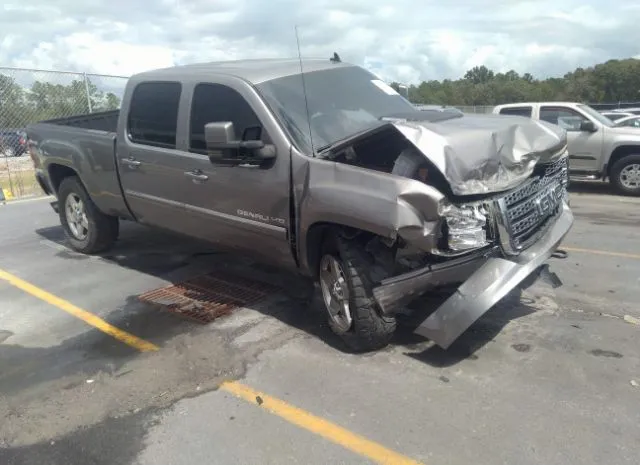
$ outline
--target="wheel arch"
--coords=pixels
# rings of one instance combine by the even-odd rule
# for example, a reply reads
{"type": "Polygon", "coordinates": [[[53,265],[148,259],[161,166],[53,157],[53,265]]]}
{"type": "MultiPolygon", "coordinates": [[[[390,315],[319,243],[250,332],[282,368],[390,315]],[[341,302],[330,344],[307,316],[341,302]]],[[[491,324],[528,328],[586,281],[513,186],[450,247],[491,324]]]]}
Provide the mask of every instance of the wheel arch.
{"type": "Polygon", "coordinates": [[[627,156],[632,155],[640,155],[640,145],[622,145],[615,148],[612,153],[607,164],[606,176],[611,179],[612,170],[613,166],[620,160],[627,156]]]}
{"type": "Polygon", "coordinates": [[[328,239],[336,235],[348,239],[354,239],[360,236],[363,241],[373,238],[377,234],[367,231],[343,224],[331,222],[321,221],[313,224],[309,227],[305,236],[305,243],[306,253],[304,257],[306,261],[306,272],[314,279],[318,277],[318,269],[321,258],[322,250],[323,246],[328,239]]]}
{"type": "Polygon", "coordinates": [[[63,180],[66,178],[74,176],[78,178],[85,188],[86,190],[86,187],[82,181],[78,173],[75,169],[70,167],[66,165],[56,163],[52,163],[47,167],[47,171],[52,189],[56,195],[63,180]]]}

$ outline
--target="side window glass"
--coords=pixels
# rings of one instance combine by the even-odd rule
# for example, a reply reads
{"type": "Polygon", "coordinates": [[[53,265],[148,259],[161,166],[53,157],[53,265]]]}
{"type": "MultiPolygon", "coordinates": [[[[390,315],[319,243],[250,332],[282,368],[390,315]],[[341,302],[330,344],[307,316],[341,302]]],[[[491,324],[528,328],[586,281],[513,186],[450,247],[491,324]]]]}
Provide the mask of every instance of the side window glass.
{"type": "Polygon", "coordinates": [[[195,87],[192,101],[190,125],[190,151],[204,152],[206,148],[204,133],[204,125],[211,122],[233,122],[237,138],[244,140],[262,140],[262,126],[258,118],[246,100],[236,91],[223,84],[199,84],[195,87]]]}
{"type": "Polygon", "coordinates": [[[511,107],[509,108],[504,108],[500,110],[500,114],[507,115],[521,116],[531,118],[532,114],[532,107],[511,107]]]}
{"type": "Polygon", "coordinates": [[[580,131],[581,122],[589,121],[586,118],[577,112],[567,108],[547,107],[542,107],[540,110],[540,119],[550,123],[555,124],[568,131],[580,131]]]}
{"type": "Polygon", "coordinates": [[[181,91],[181,84],[174,82],[148,82],[137,85],[133,93],[128,118],[128,131],[132,142],[148,145],[170,148],[176,148],[176,138],[179,102],[181,91]]]}

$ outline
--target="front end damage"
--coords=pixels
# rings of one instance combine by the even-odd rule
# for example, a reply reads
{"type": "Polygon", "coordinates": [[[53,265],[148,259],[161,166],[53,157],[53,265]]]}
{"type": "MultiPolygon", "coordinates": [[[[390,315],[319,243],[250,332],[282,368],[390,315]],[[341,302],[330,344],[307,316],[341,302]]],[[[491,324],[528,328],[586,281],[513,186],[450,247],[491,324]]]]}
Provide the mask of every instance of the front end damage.
{"type": "MultiPolygon", "coordinates": [[[[568,197],[568,167],[565,132],[554,126],[522,118],[487,115],[476,115],[435,122],[393,119],[389,125],[408,142],[387,173],[404,177],[383,190],[380,177],[375,181],[380,189],[369,197],[378,201],[357,200],[358,212],[368,218],[376,214],[379,235],[388,237],[383,247],[393,248],[395,263],[404,262],[401,272],[397,267],[373,289],[373,296],[383,314],[392,315],[401,312],[421,295],[435,289],[455,287],[453,294],[421,323],[414,331],[446,349],[472,324],[513,289],[527,285],[541,275],[549,275],[545,263],[554,253],[574,223],[568,197]],[[426,178],[417,175],[418,169],[426,169],[426,178]]],[[[371,144],[354,142],[344,150],[335,152],[333,158],[348,164],[383,171],[382,164],[366,163],[367,153],[374,153],[371,144]]],[[[336,167],[334,185],[340,185],[355,172],[336,167]]],[[[352,185],[360,184],[365,191],[370,178],[348,179],[352,185]]],[[[359,189],[354,186],[349,193],[357,198],[359,189]]],[[[388,144],[380,136],[377,145],[388,144]]],[[[382,254],[372,251],[378,261],[382,254]]]]}
{"type": "Polygon", "coordinates": [[[515,256],[510,256],[504,253],[500,246],[492,247],[480,252],[383,280],[373,291],[377,303],[384,314],[392,314],[398,312],[415,298],[429,290],[454,283],[461,283],[454,293],[416,328],[414,332],[430,339],[443,348],[447,348],[468,328],[494,305],[515,288],[528,280],[548,272],[545,263],[554,253],[573,224],[573,214],[563,200],[558,212],[543,235],[526,250],[515,256]]]}

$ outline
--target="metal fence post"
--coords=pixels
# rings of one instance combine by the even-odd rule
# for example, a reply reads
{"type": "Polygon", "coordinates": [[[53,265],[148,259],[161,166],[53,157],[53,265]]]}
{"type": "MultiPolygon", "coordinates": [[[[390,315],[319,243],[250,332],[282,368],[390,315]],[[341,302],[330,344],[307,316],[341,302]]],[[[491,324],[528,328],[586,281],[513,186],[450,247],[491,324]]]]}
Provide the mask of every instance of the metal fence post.
{"type": "Polygon", "coordinates": [[[92,113],[92,107],[90,95],[89,86],[87,76],[85,72],[83,72],[83,77],[85,88],[86,95],[89,113],[92,113]]]}

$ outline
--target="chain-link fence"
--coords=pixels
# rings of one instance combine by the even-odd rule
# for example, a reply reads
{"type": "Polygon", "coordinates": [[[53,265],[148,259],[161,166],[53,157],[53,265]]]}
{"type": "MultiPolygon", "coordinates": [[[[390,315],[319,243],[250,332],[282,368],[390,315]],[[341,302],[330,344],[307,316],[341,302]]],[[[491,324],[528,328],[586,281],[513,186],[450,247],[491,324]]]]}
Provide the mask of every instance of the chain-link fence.
{"type": "Polygon", "coordinates": [[[470,105],[464,106],[466,105],[453,105],[464,113],[469,113],[484,114],[491,113],[494,107],[495,106],[489,105],[480,105],[474,106],[470,105]]]}
{"type": "Polygon", "coordinates": [[[0,198],[17,198],[43,194],[33,174],[33,165],[27,150],[25,129],[28,124],[44,120],[119,108],[127,77],[30,69],[4,68],[0,67],[0,189],[2,193],[0,198]]]}

